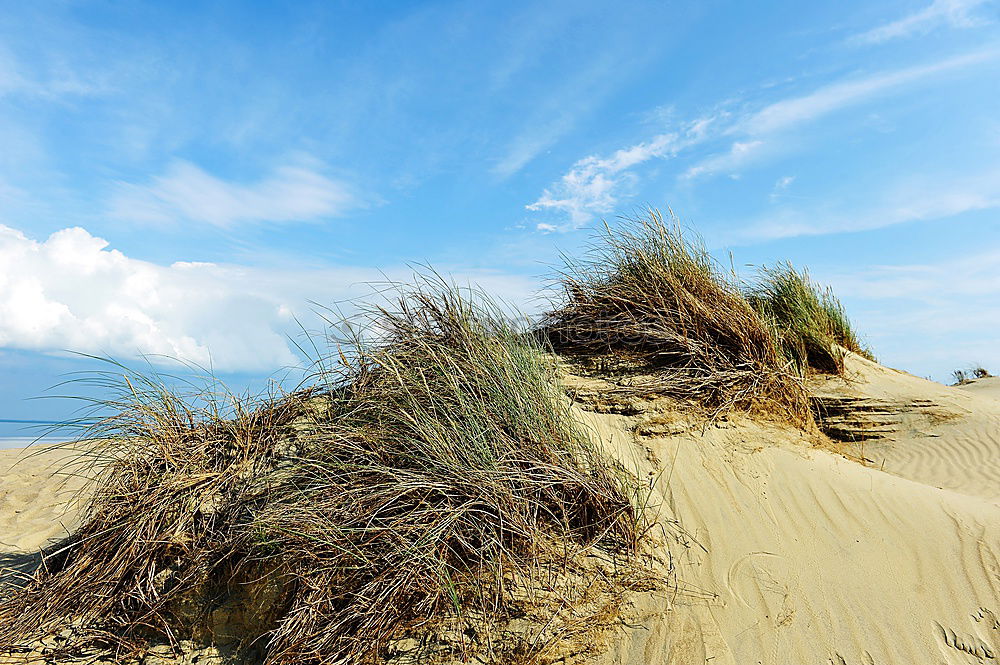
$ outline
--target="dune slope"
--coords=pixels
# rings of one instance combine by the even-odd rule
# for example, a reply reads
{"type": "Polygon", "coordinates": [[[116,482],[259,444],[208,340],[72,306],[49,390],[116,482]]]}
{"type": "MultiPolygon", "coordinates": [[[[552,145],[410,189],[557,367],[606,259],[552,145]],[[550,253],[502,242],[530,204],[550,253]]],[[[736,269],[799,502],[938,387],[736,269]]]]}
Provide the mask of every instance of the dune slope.
{"type": "Polygon", "coordinates": [[[63,449],[0,450],[0,554],[33,553],[46,545],[67,535],[76,525],[77,515],[69,504],[69,500],[81,484],[80,480],[61,475],[54,476],[66,454],[63,449]]]}
{"type": "Polygon", "coordinates": [[[966,391],[979,396],[995,399],[1000,399],[1000,377],[987,377],[979,379],[957,386],[960,390],[966,391]]]}
{"type": "Polygon", "coordinates": [[[812,388],[821,412],[826,416],[826,432],[847,442],[855,453],[886,472],[924,484],[981,498],[994,503],[1000,502],[1000,403],[989,395],[991,386],[987,382],[978,390],[942,385],[885,367],[851,354],[847,360],[847,379],[827,377],[815,381],[812,388]]]}
{"type": "Polygon", "coordinates": [[[80,479],[60,475],[54,476],[65,456],[65,451],[53,448],[38,448],[29,450],[0,450],[0,594],[4,585],[22,583],[25,574],[32,572],[39,563],[41,549],[57,542],[69,534],[78,524],[78,507],[71,500],[81,483],[80,479]]]}
{"type": "Polygon", "coordinates": [[[815,447],[794,430],[739,420],[683,431],[675,415],[659,412],[655,401],[640,407],[637,415],[624,416],[581,411],[581,417],[593,426],[612,454],[650,476],[667,537],[663,545],[676,564],[677,592],[637,597],[632,620],[642,627],[625,631],[605,657],[605,663],[760,663],[769,665],[832,664],[990,663],[1000,657],[1000,518],[996,477],[982,467],[997,462],[993,424],[1000,415],[1000,406],[858,359],[852,359],[853,382],[841,395],[891,400],[903,415],[884,446],[885,470],[815,447]],[[927,416],[926,400],[950,417],[927,416]]]}

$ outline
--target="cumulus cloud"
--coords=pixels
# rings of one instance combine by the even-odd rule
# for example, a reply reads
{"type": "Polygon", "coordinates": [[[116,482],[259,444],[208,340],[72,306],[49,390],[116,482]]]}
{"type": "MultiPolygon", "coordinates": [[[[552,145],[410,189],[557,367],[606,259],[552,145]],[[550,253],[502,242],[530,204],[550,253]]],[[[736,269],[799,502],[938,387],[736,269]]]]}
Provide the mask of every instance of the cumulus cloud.
{"type": "Polygon", "coordinates": [[[296,362],[280,330],[283,317],[278,301],[240,289],[239,271],[210,264],[178,263],[167,267],[130,258],[81,228],[62,229],[40,243],[11,228],[0,227],[0,347],[122,354],[157,354],[229,370],[255,370],[278,367],[296,362]]]}
{"type": "Polygon", "coordinates": [[[873,44],[930,32],[936,28],[946,26],[954,28],[968,28],[985,23],[985,19],[975,14],[974,10],[982,5],[987,4],[988,0],[934,0],[931,4],[918,11],[865,32],[852,38],[852,42],[873,44]]]}
{"type": "Polygon", "coordinates": [[[216,177],[190,162],[179,160],[170,165],[165,174],[155,177],[147,184],[120,183],[110,205],[109,214],[113,217],[130,221],[153,223],[170,223],[184,220],[226,227],[249,222],[303,222],[337,216],[359,206],[361,202],[351,187],[346,183],[323,174],[313,160],[278,167],[267,177],[250,184],[231,182],[216,177]]]}
{"type": "MultiPolygon", "coordinates": [[[[287,335],[299,331],[292,312],[306,313],[304,324],[309,325],[309,302],[334,302],[372,295],[369,282],[408,278],[408,268],[381,270],[363,267],[336,267],[290,270],[189,262],[161,265],[131,258],[81,228],[66,228],[39,242],[12,228],[0,224],[0,347],[55,352],[65,350],[126,357],[159,355],[225,371],[272,371],[300,362],[287,335]]],[[[446,270],[459,283],[477,283],[510,302],[523,304],[536,285],[531,279],[494,272],[446,270]]]]}

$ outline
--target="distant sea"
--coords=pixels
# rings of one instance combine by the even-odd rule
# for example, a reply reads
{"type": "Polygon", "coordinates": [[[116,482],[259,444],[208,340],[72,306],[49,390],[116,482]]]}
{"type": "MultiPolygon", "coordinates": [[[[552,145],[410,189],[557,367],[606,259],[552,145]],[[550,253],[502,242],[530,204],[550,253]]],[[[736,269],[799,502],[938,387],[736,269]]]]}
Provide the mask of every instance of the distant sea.
{"type": "Polygon", "coordinates": [[[0,419],[0,449],[20,448],[35,443],[40,444],[60,442],[59,437],[44,436],[51,426],[58,423],[51,421],[29,420],[0,419]]]}

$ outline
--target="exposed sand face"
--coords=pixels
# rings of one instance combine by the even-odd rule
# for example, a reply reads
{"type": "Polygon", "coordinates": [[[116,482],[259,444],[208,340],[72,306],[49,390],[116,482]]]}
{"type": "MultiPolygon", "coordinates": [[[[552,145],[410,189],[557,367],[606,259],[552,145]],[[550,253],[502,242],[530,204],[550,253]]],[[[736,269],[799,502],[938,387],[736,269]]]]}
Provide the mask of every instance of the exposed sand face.
{"type": "Polygon", "coordinates": [[[996,423],[1000,422],[1000,403],[971,396],[853,358],[858,390],[896,400],[918,400],[886,446],[886,472],[813,447],[794,430],[737,420],[701,430],[662,435],[654,405],[646,413],[629,417],[581,412],[581,418],[595,426],[610,453],[653,474],[654,496],[663,502],[662,518],[680,522],[664,546],[672,553],[680,583],[688,588],[672,597],[651,594],[638,598],[632,619],[643,628],[627,631],[602,660],[603,664],[686,663],[794,665],[803,664],[983,664],[1000,659],[1000,507],[996,502],[1000,477],[989,473],[998,456],[996,423]],[[925,401],[941,405],[957,414],[926,429],[925,401]]]}
{"type": "Polygon", "coordinates": [[[831,377],[816,382],[813,391],[833,410],[846,403],[855,410],[839,420],[842,427],[848,434],[874,437],[852,446],[855,452],[886,472],[933,487],[948,489],[1000,504],[1000,403],[993,397],[1000,394],[1000,382],[989,378],[977,388],[946,386],[881,366],[852,354],[847,359],[849,381],[831,377]]]}

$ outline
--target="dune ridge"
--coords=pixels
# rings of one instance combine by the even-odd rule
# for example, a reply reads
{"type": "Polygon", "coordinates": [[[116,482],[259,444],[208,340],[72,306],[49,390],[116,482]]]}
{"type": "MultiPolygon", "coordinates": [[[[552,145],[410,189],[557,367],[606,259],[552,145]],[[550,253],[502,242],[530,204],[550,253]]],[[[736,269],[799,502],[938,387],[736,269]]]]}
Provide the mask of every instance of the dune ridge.
{"type": "Polygon", "coordinates": [[[0,650],[62,663],[85,652],[93,662],[147,664],[157,648],[178,663],[211,658],[243,663],[414,663],[783,664],[988,663],[1000,657],[1000,445],[1000,405],[987,381],[969,389],[943,386],[876,364],[833,294],[787,263],[747,283],[715,263],[703,246],[653,212],[600,235],[591,255],[562,272],[563,302],[538,325],[522,326],[486,294],[461,290],[432,273],[398,288],[398,303],[366,311],[346,355],[339,343],[317,364],[316,385],[284,395],[180,394],[162,379],[113,365],[124,377],[81,443],[104,460],[82,525],[55,528],[57,503],[31,465],[10,467],[0,512],[13,535],[5,546],[10,596],[0,595],[0,650]],[[73,542],[18,590],[48,540],[73,530],[73,542]],[[45,641],[67,632],[57,650],[45,641]]]}

